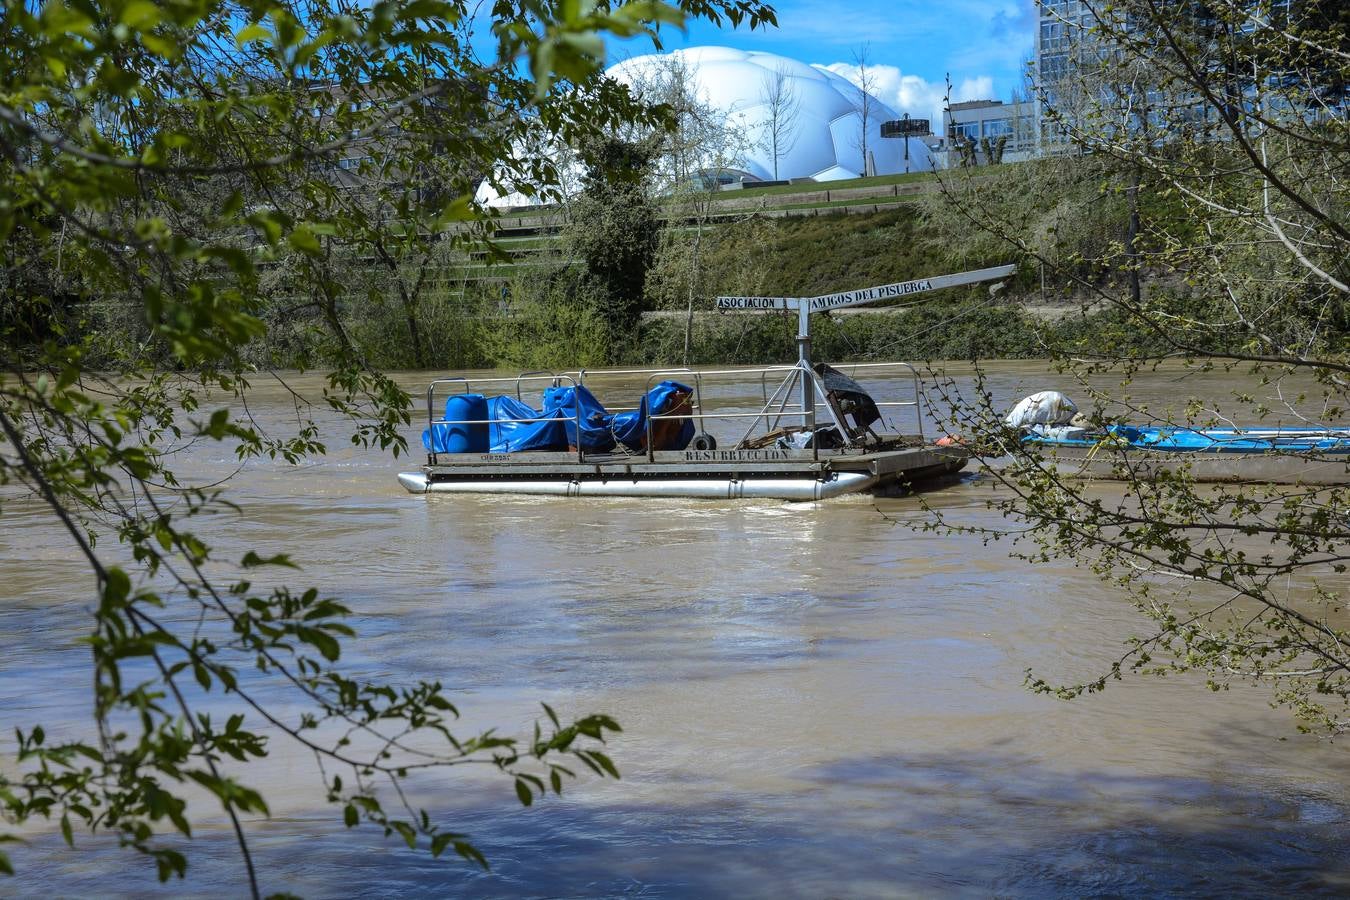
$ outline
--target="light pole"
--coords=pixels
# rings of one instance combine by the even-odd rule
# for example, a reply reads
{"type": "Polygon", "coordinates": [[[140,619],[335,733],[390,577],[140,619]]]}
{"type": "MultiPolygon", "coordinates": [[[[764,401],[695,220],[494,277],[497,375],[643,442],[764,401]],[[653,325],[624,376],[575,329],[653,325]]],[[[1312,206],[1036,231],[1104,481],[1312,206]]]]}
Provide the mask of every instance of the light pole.
{"type": "Polygon", "coordinates": [[[906,112],[902,116],[903,123],[904,147],[905,173],[909,174],[909,147],[910,131],[909,124],[910,114],[906,112]]]}

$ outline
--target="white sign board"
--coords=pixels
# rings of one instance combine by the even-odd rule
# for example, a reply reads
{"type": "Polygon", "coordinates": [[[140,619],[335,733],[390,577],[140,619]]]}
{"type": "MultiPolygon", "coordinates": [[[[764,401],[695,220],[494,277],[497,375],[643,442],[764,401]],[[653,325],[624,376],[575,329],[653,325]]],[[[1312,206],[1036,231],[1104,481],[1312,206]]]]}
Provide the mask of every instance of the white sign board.
{"type": "Polygon", "coordinates": [[[933,289],[932,281],[924,279],[820,296],[808,299],[810,311],[821,311],[855,305],[861,305],[882,300],[900,297],[933,289]]]}
{"type": "Polygon", "coordinates": [[[757,297],[717,297],[718,310],[742,310],[799,309],[804,303],[811,312],[824,311],[876,302],[944,288],[1000,279],[1011,276],[1015,270],[1014,264],[891,284],[809,298],[757,297]]]}
{"type": "Polygon", "coordinates": [[[741,310],[796,309],[801,301],[800,298],[750,297],[738,297],[725,296],[716,298],[718,310],[741,310]]]}
{"type": "Polygon", "coordinates": [[[1010,277],[1015,271],[1014,264],[960,273],[879,286],[853,291],[843,292],[810,298],[809,307],[813,312],[871,303],[939,289],[1010,277]]]}

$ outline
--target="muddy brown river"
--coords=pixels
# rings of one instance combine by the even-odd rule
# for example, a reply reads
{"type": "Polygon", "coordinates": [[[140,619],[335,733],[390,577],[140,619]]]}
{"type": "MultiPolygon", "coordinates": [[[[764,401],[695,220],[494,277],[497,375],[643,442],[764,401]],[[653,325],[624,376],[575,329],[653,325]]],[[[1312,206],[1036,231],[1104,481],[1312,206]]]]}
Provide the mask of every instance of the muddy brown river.
{"type": "MultiPolygon", "coordinates": [[[[221,560],[285,549],[305,568],[290,579],[347,599],[361,639],[344,658],[354,672],[394,679],[438,678],[453,689],[467,724],[525,733],[544,700],[566,715],[606,711],[625,728],[611,747],[622,781],[579,780],[561,796],[523,810],[506,780],[454,773],[416,782],[416,801],[449,827],[469,833],[493,864],[486,874],[453,858],[435,860],[369,828],[343,829],[340,809],[325,807],[310,757],[280,746],[247,777],[271,799],[273,816],[248,825],[264,889],[320,897],[706,897],[1263,896],[1350,892],[1350,760],[1344,746],[1297,734],[1292,719],[1256,687],[1211,693],[1200,678],[1132,679],[1071,703],[1033,695],[1022,687],[1025,670],[1064,681],[1098,674],[1146,624],[1117,592],[1071,564],[1029,565],[974,537],[911,530],[928,515],[917,498],[846,498],[819,504],[407,495],[394,478],[409,461],[349,448],[334,418],[322,420],[332,453],[304,467],[255,462],[236,475],[229,494],[241,511],[214,515],[201,527],[221,560]]],[[[15,501],[0,517],[0,705],[6,755],[13,727],[38,722],[77,731],[89,709],[87,655],[79,644],[92,581],[35,502],[15,501]]],[[[19,874],[0,883],[0,895],[123,896],[242,896],[243,871],[218,817],[206,814],[197,826],[187,881],[158,885],[152,865],[104,838],[78,835],[74,852],[45,832],[10,850],[19,874]]],[[[1135,394],[1157,406],[1194,396],[1222,400],[1246,385],[1239,376],[1163,373],[1142,378],[1135,394]]],[[[974,474],[922,498],[958,523],[995,524],[989,481],[974,474]]],[[[989,387],[1004,406],[1035,389],[1072,387],[1040,365],[994,367],[989,387]]],[[[295,414],[289,394],[260,380],[249,401],[255,414],[279,428],[295,414]]],[[[182,465],[199,478],[232,470],[228,448],[202,446],[182,465]]],[[[752,403],[750,389],[719,385],[727,400],[752,403]]],[[[316,394],[319,380],[303,375],[293,385],[316,394]]]]}

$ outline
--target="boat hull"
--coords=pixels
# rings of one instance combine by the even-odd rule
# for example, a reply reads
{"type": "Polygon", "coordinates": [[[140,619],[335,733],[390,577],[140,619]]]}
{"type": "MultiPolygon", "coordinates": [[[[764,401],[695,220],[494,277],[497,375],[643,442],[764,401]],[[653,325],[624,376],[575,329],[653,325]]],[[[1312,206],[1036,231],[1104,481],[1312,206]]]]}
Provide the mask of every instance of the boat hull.
{"type": "Polygon", "coordinates": [[[773,499],[802,502],[823,500],[868,490],[876,484],[877,477],[860,473],[845,473],[827,481],[813,478],[755,478],[745,479],[685,478],[601,479],[591,478],[570,480],[550,479],[439,480],[430,482],[423,473],[402,473],[399,481],[413,493],[439,493],[528,494],[579,497],[660,497],[703,499],[773,499]]]}
{"type": "Polygon", "coordinates": [[[1046,458],[1056,466],[1060,474],[1079,479],[1114,480],[1150,480],[1162,474],[1183,474],[1197,483],[1255,483],[1333,485],[1350,483],[1350,454],[1307,455],[1287,453],[1201,452],[1155,451],[1140,449],[1119,450],[1103,448],[1060,447],[1041,445],[1046,458]]]}
{"type": "Polygon", "coordinates": [[[587,464],[543,459],[537,454],[514,454],[508,461],[487,456],[457,464],[431,464],[416,472],[399,474],[399,481],[410,493],[536,494],[568,497],[667,497],[692,499],[758,499],[810,502],[869,491],[896,492],[935,478],[958,473],[969,457],[962,449],[916,448],[871,454],[824,455],[816,459],[808,452],[794,455],[797,457],[768,461],[765,456],[793,457],[794,454],[762,451],[729,451],[708,454],[713,459],[702,459],[702,453],[656,454],[656,460],[587,464]]]}

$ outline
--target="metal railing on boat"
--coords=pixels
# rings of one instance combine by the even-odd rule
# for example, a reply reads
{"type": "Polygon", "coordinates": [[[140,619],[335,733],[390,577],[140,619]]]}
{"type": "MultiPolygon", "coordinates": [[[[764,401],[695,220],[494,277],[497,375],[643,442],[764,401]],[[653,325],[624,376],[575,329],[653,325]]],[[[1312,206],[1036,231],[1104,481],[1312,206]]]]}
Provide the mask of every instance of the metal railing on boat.
{"type": "MultiPolygon", "coordinates": [[[[578,383],[585,385],[586,376],[622,378],[659,373],[686,378],[694,381],[694,393],[691,403],[695,410],[701,410],[702,375],[701,371],[684,367],[669,369],[648,367],[644,368],[588,370],[583,368],[574,372],[563,373],[569,376],[575,376],[578,383]]],[[[614,412],[626,412],[638,410],[640,406],[610,406],[605,407],[614,412]]]]}
{"type": "MultiPolygon", "coordinates": [[[[434,437],[436,425],[492,425],[508,421],[528,423],[559,421],[556,411],[553,415],[512,419],[493,418],[478,420],[465,420],[436,419],[434,412],[434,394],[437,385],[458,383],[464,386],[462,393],[468,393],[469,378],[460,376],[433,380],[427,387],[428,428],[432,438],[429,451],[431,465],[439,464],[434,437]]],[[[477,385],[500,383],[514,383],[516,399],[522,402],[521,387],[523,382],[546,381],[552,386],[562,386],[561,381],[565,378],[574,388],[579,383],[568,375],[540,371],[523,373],[514,377],[474,378],[473,383],[477,385]]],[[[572,418],[579,437],[581,431],[581,405],[577,403],[572,418]]],[[[585,457],[578,438],[577,456],[579,462],[584,462],[585,457]]]]}
{"type": "MultiPolygon", "coordinates": [[[[910,401],[880,401],[873,398],[875,404],[879,409],[902,408],[910,407],[914,409],[915,433],[920,439],[924,439],[923,418],[921,412],[921,380],[917,371],[912,364],[905,362],[856,362],[833,364],[829,366],[855,380],[859,369],[874,370],[902,369],[909,374],[912,385],[914,399],[910,401]]],[[[761,377],[761,389],[766,405],[769,401],[767,370],[761,377]]],[[[800,402],[788,401],[784,407],[789,410],[801,410],[800,402]]],[[[892,422],[892,429],[898,433],[901,429],[892,422]]]]}
{"type": "MultiPolygon", "coordinates": [[[[826,401],[826,393],[820,378],[811,368],[797,364],[696,371],[688,368],[640,368],[566,372],[532,371],[513,376],[468,377],[456,376],[433,380],[426,390],[428,430],[434,435],[436,425],[492,425],[506,422],[533,423],[559,420],[558,412],[545,416],[518,418],[458,419],[436,418],[434,397],[439,386],[456,385],[466,394],[490,385],[510,385],[518,401],[524,403],[523,388],[531,384],[547,387],[584,386],[587,378],[629,378],[646,375],[646,393],[660,380],[684,379],[693,382],[688,413],[649,413],[646,418],[645,450],[634,453],[619,449],[628,456],[645,455],[650,462],[655,460],[653,429],[655,421],[690,420],[702,427],[709,420],[752,420],[749,428],[734,446],[742,446],[755,431],[757,423],[764,421],[766,434],[779,427],[783,419],[801,419],[803,429],[814,430],[818,421],[816,409],[804,410],[793,398],[793,388],[801,378],[809,378],[817,399],[826,401]],[[753,377],[758,374],[765,405],[757,412],[718,411],[706,413],[702,398],[705,379],[753,377]],[[785,378],[770,396],[767,385],[770,374],[785,378]]],[[[853,378],[861,370],[902,370],[910,374],[915,400],[873,402],[881,409],[914,407],[917,435],[923,439],[923,421],[919,409],[921,396],[918,373],[910,363],[847,363],[831,367],[853,378]]],[[[585,463],[588,453],[580,446],[582,429],[581,404],[577,402],[571,420],[578,436],[575,452],[578,463],[585,463]]],[[[841,434],[849,434],[845,424],[836,417],[831,403],[822,403],[841,434]]],[[[429,447],[430,464],[439,465],[439,455],[455,455],[446,451],[438,453],[434,436],[429,447]]],[[[819,460],[819,441],[811,441],[812,459],[819,460]]],[[[631,411],[639,407],[606,407],[614,412],[631,411]]]]}

